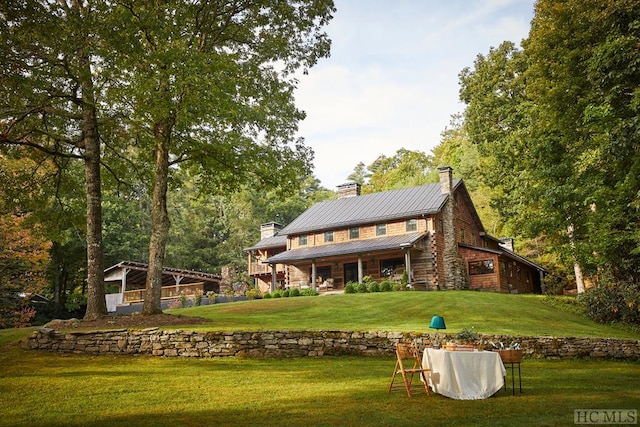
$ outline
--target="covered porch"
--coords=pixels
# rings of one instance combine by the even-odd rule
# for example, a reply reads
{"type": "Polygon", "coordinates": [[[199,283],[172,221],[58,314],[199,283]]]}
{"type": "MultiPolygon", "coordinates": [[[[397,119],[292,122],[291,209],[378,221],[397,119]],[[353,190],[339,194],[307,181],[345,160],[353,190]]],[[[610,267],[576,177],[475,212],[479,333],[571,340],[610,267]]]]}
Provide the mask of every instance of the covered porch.
{"type": "MultiPolygon", "coordinates": [[[[277,264],[287,264],[288,271],[285,287],[290,288],[296,287],[300,289],[312,288],[322,293],[332,291],[342,291],[348,282],[362,283],[364,277],[368,276],[377,281],[388,279],[399,281],[406,270],[410,282],[416,278],[413,273],[412,259],[420,257],[415,246],[427,236],[423,233],[413,233],[394,236],[362,240],[290,250],[271,257],[265,261],[274,268],[277,264]]],[[[274,290],[277,282],[273,280],[271,289],[274,290]]],[[[274,271],[273,278],[277,277],[274,271]]]]}
{"type": "MultiPolygon", "coordinates": [[[[104,273],[105,285],[118,288],[118,292],[106,294],[108,312],[115,312],[118,305],[125,305],[144,301],[144,294],[148,268],[147,264],[123,261],[106,269],[104,273]]],[[[204,295],[208,292],[220,293],[220,284],[223,276],[208,273],[165,267],[162,273],[162,299],[176,299],[183,295],[188,296],[204,295]]]]}

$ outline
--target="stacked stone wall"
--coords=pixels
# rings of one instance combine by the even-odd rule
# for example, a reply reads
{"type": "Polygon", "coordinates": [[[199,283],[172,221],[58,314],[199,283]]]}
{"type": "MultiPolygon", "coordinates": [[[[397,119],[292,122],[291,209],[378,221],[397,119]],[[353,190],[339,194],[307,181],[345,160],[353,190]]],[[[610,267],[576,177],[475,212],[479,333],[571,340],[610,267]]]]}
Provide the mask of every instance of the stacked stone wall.
{"type": "MultiPolygon", "coordinates": [[[[338,331],[270,331],[232,332],[165,330],[154,328],[142,330],[128,330],[124,329],[81,332],[59,332],[52,329],[40,328],[21,344],[27,349],[75,353],[114,355],[149,355],[163,357],[273,357],[278,358],[297,357],[348,356],[366,357],[371,356],[393,357],[395,343],[402,341],[414,341],[420,346],[430,346],[434,335],[422,333],[338,331]]],[[[598,338],[513,337],[505,335],[483,335],[477,346],[482,349],[491,349],[490,342],[509,344],[513,342],[520,343],[526,357],[535,358],[558,359],[583,358],[640,360],[640,341],[598,338]]],[[[441,341],[449,339],[446,335],[440,334],[441,341]]]]}

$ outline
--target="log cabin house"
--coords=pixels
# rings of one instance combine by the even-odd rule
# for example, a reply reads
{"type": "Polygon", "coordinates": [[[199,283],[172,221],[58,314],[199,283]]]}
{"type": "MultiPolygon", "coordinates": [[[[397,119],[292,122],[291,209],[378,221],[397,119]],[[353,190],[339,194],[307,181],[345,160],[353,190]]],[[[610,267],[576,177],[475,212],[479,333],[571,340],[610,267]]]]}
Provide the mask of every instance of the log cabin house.
{"type": "Polygon", "coordinates": [[[498,239],[486,233],[463,181],[452,177],[453,169],[443,166],[439,171],[440,183],[398,190],[362,195],[357,184],[349,183],[338,187],[338,199],[316,203],[284,228],[275,223],[262,224],[261,241],[245,250],[248,254],[248,269],[261,291],[266,292],[279,288],[313,288],[322,292],[342,290],[348,282],[361,282],[366,275],[377,281],[388,279],[399,281],[405,272],[410,287],[422,290],[442,290],[465,289],[512,293],[541,293],[546,270],[514,252],[512,239],[498,239]]]}

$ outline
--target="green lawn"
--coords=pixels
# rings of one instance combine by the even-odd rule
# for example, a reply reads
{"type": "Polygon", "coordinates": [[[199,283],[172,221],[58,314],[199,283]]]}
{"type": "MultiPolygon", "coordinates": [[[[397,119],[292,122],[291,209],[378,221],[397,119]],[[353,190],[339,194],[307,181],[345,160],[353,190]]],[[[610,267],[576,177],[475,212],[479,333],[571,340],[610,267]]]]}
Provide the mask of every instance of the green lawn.
{"type": "MultiPolygon", "coordinates": [[[[541,426],[573,425],[574,409],[640,409],[640,362],[525,359],[522,366],[524,394],[501,391],[491,398],[477,401],[457,401],[435,394],[410,399],[402,392],[386,393],[395,362],[394,358],[337,358],[253,359],[233,358],[211,359],[157,358],[146,356],[105,356],[61,354],[22,350],[14,342],[27,336],[32,329],[0,331],[0,426],[281,426],[416,426],[427,425],[504,426],[526,425],[541,426]]],[[[544,297],[525,295],[504,295],[467,292],[400,293],[341,295],[252,301],[170,311],[185,315],[204,316],[212,321],[197,329],[243,330],[250,329],[293,329],[426,331],[432,314],[445,316],[449,333],[473,325],[480,333],[505,333],[517,335],[592,336],[639,339],[638,335],[615,327],[596,324],[578,315],[546,303],[544,297]]]]}
{"type": "Polygon", "coordinates": [[[436,314],[444,317],[448,333],[454,333],[465,327],[474,327],[479,333],[492,334],[507,334],[520,336],[591,337],[605,337],[631,339],[640,339],[640,335],[618,327],[598,324],[576,313],[560,309],[546,301],[545,297],[536,295],[516,295],[462,291],[443,292],[405,292],[331,295],[316,297],[300,297],[259,300],[172,310],[166,312],[210,319],[212,323],[197,329],[240,330],[284,329],[291,330],[346,330],[427,331],[431,317],[436,314]]]}
{"type": "Polygon", "coordinates": [[[498,426],[534,425],[543,426],[572,425],[574,409],[640,409],[640,364],[630,362],[525,360],[522,366],[524,394],[501,391],[491,398],[477,401],[461,401],[449,399],[436,394],[415,396],[409,399],[404,392],[386,393],[395,360],[390,358],[194,359],[112,356],[65,355],[24,350],[11,345],[0,350],[0,426],[281,426],[408,426],[431,425],[498,426]]]}

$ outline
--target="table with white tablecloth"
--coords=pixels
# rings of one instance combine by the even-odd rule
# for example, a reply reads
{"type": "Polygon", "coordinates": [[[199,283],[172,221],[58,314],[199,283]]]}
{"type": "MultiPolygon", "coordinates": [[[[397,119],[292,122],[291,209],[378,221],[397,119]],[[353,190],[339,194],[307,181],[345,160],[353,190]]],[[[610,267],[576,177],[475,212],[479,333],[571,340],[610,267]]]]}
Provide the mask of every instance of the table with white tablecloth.
{"type": "Polygon", "coordinates": [[[487,351],[455,351],[427,348],[424,352],[422,362],[424,367],[432,370],[429,376],[429,384],[434,392],[454,399],[471,400],[488,398],[504,387],[504,379],[506,371],[498,353],[487,351]]]}

